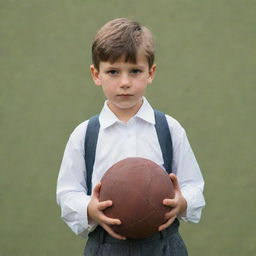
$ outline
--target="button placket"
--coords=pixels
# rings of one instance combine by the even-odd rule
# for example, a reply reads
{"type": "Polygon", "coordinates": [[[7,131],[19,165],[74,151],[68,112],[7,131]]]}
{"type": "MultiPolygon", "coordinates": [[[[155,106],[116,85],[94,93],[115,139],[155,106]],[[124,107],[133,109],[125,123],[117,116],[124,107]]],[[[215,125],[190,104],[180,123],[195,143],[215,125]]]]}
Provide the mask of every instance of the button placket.
{"type": "Polygon", "coordinates": [[[136,134],[134,128],[134,120],[130,120],[129,122],[124,125],[124,128],[123,126],[126,135],[125,148],[126,146],[127,157],[132,157],[136,156],[136,142],[135,144],[136,138],[136,134]]]}

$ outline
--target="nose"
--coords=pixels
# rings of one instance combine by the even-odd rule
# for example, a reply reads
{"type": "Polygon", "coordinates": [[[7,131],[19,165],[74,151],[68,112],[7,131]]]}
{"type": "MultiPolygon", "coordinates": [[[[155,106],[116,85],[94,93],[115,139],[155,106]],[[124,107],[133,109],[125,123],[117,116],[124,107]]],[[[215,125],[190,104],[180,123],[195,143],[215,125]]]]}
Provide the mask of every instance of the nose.
{"type": "Polygon", "coordinates": [[[123,88],[129,88],[131,85],[130,80],[128,74],[122,74],[120,81],[120,87],[123,88]]]}

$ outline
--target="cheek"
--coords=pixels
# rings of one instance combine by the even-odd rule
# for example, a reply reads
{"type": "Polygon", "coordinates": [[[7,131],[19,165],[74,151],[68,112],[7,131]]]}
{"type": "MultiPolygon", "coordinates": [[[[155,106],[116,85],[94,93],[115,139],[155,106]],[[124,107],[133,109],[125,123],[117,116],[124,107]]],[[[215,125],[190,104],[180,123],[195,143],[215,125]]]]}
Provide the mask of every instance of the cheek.
{"type": "Polygon", "coordinates": [[[102,86],[104,87],[102,88],[105,95],[109,97],[115,93],[115,91],[114,87],[109,85],[104,85],[106,86],[102,86]]]}
{"type": "Polygon", "coordinates": [[[148,76],[145,76],[141,77],[138,81],[138,83],[142,86],[146,87],[148,84],[149,83],[148,76]]]}
{"type": "Polygon", "coordinates": [[[148,85],[147,81],[146,83],[145,80],[144,80],[142,81],[141,82],[137,84],[137,87],[138,91],[144,92],[146,89],[148,85]]]}

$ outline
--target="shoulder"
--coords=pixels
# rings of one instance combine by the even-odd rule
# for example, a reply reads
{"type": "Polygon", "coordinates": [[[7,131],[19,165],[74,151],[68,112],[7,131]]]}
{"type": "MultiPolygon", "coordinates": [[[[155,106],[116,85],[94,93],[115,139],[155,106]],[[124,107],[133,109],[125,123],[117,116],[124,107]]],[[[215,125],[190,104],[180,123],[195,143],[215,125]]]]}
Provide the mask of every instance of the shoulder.
{"type": "Polygon", "coordinates": [[[77,137],[75,136],[80,136],[85,133],[88,125],[89,119],[85,121],[76,126],[72,132],[71,131],[71,136],[77,137]]]}
{"type": "MultiPolygon", "coordinates": [[[[84,141],[86,133],[88,126],[90,120],[95,121],[99,116],[100,115],[95,115],[93,116],[76,126],[72,132],[71,131],[70,137],[71,139],[76,140],[80,140],[84,141]]],[[[93,123],[95,123],[94,121],[93,123]]]]}
{"type": "Polygon", "coordinates": [[[83,148],[84,141],[85,137],[85,135],[87,128],[89,120],[89,119],[85,121],[76,126],[70,134],[69,139],[69,143],[73,145],[73,147],[78,148],[83,148]]]}
{"type": "Polygon", "coordinates": [[[180,122],[173,117],[167,114],[165,114],[168,124],[172,139],[173,143],[173,146],[176,147],[179,145],[181,145],[187,137],[186,132],[184,128],[180,122]]]}
{"type": "Polygon", "coordinates": [[[173,117],[167,114],[165,114],[168,124],[169,128],[172,133],[184,133],[185,131],[183,127],[178,120],[177,120],[173,117]]]}

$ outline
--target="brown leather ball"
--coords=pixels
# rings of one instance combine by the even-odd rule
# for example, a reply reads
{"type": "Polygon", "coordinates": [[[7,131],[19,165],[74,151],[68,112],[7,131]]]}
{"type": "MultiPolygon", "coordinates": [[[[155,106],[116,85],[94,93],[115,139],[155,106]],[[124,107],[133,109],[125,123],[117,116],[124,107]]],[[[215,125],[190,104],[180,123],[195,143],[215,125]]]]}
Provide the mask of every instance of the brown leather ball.
{"type": "Polygon", "coordinates": [[[164,198],[174,198],[174,192],[173,185],[167,172],[154,162],[150,160],[142,158],[135,157],[133,158],[127,158],[116,163],[105,173],[101,180],[100,201],[111,200],[113,201],[113,205],[104,211],[105,215],[112,218],[120,219],[122,223],[121,225],[115,225],[111,226],[114,231],[128,238],[135,239],[145,238],[152,235],[157,232],[160,225],[166,222],[165,215],[171,209],[162,204],[164,198]]]}

